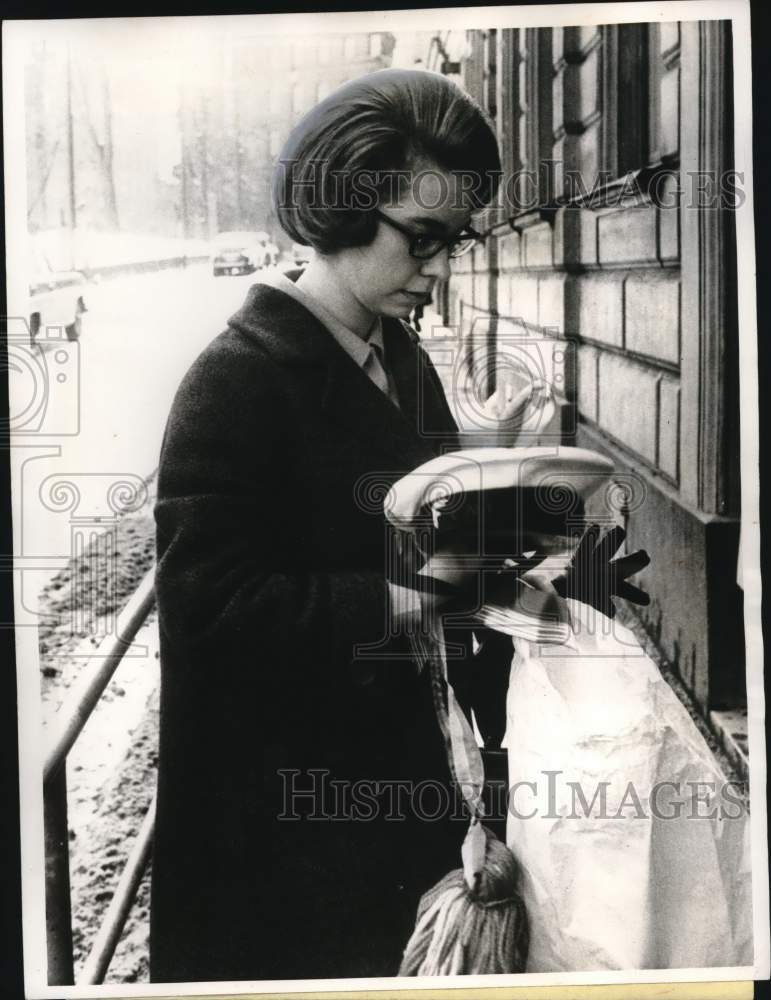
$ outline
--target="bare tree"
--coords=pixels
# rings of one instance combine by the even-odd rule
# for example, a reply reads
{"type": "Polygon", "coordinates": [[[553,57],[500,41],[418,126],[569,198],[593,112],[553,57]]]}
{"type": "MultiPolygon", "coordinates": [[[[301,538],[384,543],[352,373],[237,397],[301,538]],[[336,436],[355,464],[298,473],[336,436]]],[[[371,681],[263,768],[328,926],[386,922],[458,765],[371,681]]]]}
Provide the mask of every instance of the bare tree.
{"type": "Polygon", "coordinates": [[[84,65],[80,64],[80,78],[86,126],[98,156],[104,188],[106,219],[109,226],[114,229],[119,229],[119,221],[114,170],[114,154],[112,120],[112,107],[109,78],[104,66],[99,68],[100,82],[100,106],[98,114],[100,128],[95,121],[96,115],[89,92],[89,83],[84,74],[84,65]]]}

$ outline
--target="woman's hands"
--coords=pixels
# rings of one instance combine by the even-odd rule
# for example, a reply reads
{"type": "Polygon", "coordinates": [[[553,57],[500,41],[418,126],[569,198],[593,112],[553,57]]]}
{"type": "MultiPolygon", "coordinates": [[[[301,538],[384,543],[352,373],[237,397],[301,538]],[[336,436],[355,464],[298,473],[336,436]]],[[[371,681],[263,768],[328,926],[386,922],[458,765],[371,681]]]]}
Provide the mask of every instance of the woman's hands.
{"type": "Polygon", "coordinates": [[[650,602],[649,595],[628,581],[628,577],[637,573],[650,563],[648,553],[643,550],[615,559],[611,559],[623,542],[626,536],[623,527],[614,526],[600,539],[600,525],[592,524],[587,528],[582,537],[566,572],[552,580],[552,584],[561,596],[574,599],[590,605],[612,620],[617,612],[612,598],[620,597],[638,605],[647,606],[650,602]]]}
{"type": "Polygon", "coordinates": [[[612,599],[619,597],[644,607],[650,603],[649,595],[627,580],[650,563],[649,555],[643,550],[612,559],[626,537],[623,527],[615,526],[600,537],[600,525],[592,524],[585,531],[566,571],[546,585],[531,571],[543,560],[537,556],[530,559],[507,559],[502,566],[491,567],[488,560],[471,553],[461,544],[447,544],[431,556],[419,570],[415,568],[418,564],[414,550],[410,562],[409,582],[402,578],[403,584],[419,591],[422,605],[437,610],[442,614],[472,614],[484,605],[506,608],[518,607],[526,613],[532,603],[532,614],[543,614],[542,604],[545,590],[589,605],[610,618],[615,618],[616,609],[612,599]]]}
{"type": "Polygon", "coordinates": [[[545,379],[538,377],[531,382],[524,385],[516,394],[510,382],[505,382],[495,389],[484,405],[485,414],[495,420],[509,431],[537,430],[546,426],[553,416],[555,405],[551,386],[545,379]]]}
{"type": "MultiPolygon", "coordinates": [[[[510,558],[493,565],[489,559],[470,554],[462,549],[444,548],[429,559],[418,575],[426,583],[421,599],[445,615],[470,615],[485,606],[504,609],[520,608],[523,613],[538,616],[544,613],[544,598],[528,579],[528,572],[541,562],[540,558],[515,560],[510,558]]],[[[550,586],[548,590],[554,601],[559,600],[554,590],[550,586]]]]}

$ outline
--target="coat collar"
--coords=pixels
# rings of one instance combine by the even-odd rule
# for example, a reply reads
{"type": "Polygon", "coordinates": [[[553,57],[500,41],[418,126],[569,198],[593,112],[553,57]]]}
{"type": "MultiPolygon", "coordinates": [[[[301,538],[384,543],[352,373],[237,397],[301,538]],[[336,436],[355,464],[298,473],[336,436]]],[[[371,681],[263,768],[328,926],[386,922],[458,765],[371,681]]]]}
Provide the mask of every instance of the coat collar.
{"type": "Polygon", "coordinates": [[[243,307],[230,319],[230,326],[258,343],[281,366],[315,367],[323,371],[322,411],[327,417],[363,439],[374,452],[384,451],[399,462],[399,469],[407,471],[434,455],[432,444],[421,435],[421,409],[425,402],[421,394],[423,356],[408,330],[399,320],[384,318],[383,325],[385,362],[396,384],[400,409],[392,403],[343,349],[319,320],[292,296],[268,285],[256,284],[250,289],[243,307]]]}
{"type": "Polygon", "coordinates": [[[252,286],[243,305],[229,320],[229,326],[256,341],[280,364],[316,365],[328,359],[338,348],[332,336],[315,316],[293,297],[267,284],[258,284],[252,286]]]}

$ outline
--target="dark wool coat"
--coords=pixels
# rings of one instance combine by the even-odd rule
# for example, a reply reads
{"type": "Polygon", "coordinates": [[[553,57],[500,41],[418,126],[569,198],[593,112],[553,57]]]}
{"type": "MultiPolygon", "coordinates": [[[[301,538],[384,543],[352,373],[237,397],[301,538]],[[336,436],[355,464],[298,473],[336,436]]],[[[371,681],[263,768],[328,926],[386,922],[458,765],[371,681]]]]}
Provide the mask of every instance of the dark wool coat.
{"type": "MultiPolygon", "coordinates": [[[[459,862],[466,825],[460,809],[448,820],[449,776],[426,673],[418,674],[403,641],[386,639],[388,600],[384,571],[386,539],[382,487],[455,442],[455,427],[437,376],[413,333],[398,320],[384,320],[385,358],[401,399],[398,411],[304,306],[279,290],[256,284],[240,312],[194,363],[177,392],[164,439],[158,480],[156,585],[160,625],[162,680],[158,799],[152,875],[151,974],[154,981],[254,980],[395,975],[422,893],[459,862]],[[417,819],[410,805],[421,781],[423,817],[417,819]],[[303,798],[289,798],[290,791],[316,791],[303,798]]],[[[450,673],[461,702],[471,698],[469,644],[462,640],[450,673]]]]}

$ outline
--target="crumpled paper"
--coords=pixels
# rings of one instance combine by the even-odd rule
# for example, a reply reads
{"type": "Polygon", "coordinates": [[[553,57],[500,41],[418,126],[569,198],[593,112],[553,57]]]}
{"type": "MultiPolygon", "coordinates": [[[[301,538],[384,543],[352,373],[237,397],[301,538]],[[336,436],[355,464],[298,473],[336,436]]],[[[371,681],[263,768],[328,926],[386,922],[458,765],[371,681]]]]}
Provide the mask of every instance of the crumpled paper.
{"type": "Polygon", "coordinates": [[[689,714],[630,631],[584,605],[570,601],[576,641],[568,646],[539,646],[515,638],[507,708],[506,745],[509,759],[509,808],[506,841],[524,868],[523,892],[531,923],[531,942],[527,971],[538,972],[752,966],[753,962],[749,818],[735,785],[730,787],[689,714]]]}

